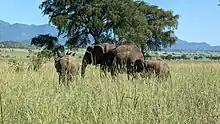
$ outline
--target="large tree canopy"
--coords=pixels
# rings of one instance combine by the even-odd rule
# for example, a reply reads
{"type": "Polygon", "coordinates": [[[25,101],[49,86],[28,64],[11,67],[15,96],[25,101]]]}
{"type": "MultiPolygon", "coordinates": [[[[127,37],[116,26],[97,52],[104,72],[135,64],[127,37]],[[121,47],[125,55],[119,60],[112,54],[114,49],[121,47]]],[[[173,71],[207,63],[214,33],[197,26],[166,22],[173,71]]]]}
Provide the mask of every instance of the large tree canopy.
{"type": "Polygon", "coordinates": [[[49,50],[53,50],[56,46],[57,41],[58,43],[58,38],[53,36],[51,36],[48,34],[41,34],[37,36],[32,38],[31,43],[31,45],[34,45],[38,47],[44,47],[42,48],[49,50]]]}
{"type": "Polygon", "coordinates": [[[171,37],[171,35],[177,27],[178,15],[174,15],[172,11],[166,11],[156,6],[150,5],[146,2],[129,0],[45,0],[39,7],[43,12],[44,15],[49,15],[50,20],[49,22],[56,26],[59,31],[59,35],[65,33],[68,38],[71,39],[67,42],[69,45],[76,46],[82,44],[84,45],[89,43],[88,36],[90,35],[94,38],[95,44],[102,42],[106,42],[106,40],[117,42],[132,42],[136,44],[143,49],[147,47],[151,49],[158,49],[161,45],[165,46],[169,44],[175,43],[175,38],[171,37]]]}
{"type": "Polygon", "coordinates": [[[178,23],[179,15],[173,15],[173,12],[171,11],[166,11],[162,9],[161,9],[157,6],[153,5],[149,5],[142,3],[140,3],[139,6],[139,10],[144,13],[146,18],[149,25],[149,30],[151,31],[150,35],[147,36],[147,44],[148,48],[152,50],[156,50],[161,48],[161,46],[166,47],[168,46],[166,45],[171,45],[175,43],[176,39],[176,38],[174,35],[174,30],[177,29],[178,25],[178,23]]]}
{"type": "Polygon", "coordinates": [[[52,36],[48,34],[41,34],[37,36],[32,38],[31,43],[33,45],[38,46],[36,47],[41,47],[41,51],[39,52],[37,56],[49,58],[54,57],[58,51],[62,54],[65,54],[65,49],[63,45],[61,45],[57,44],[58,40],[58,38],[54,36],[52,36]]]}

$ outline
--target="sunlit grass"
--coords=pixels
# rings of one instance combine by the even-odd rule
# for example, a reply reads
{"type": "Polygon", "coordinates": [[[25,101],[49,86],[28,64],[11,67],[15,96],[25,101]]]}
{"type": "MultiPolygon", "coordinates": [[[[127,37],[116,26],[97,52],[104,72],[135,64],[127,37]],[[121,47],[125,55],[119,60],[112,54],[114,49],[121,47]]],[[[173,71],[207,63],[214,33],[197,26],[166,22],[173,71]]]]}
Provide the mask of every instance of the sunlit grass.
{"type": "Polygon", "coordinates": [[[100,79],[100,72],[98,67],[90,66],[87,67],[86,75],[84,81],[79,75],[75,85],[69,88],[58,84],[58,76],[55,70],[53,62],[50,62],[45,65],[38,71],[27,71],[27,70],[16,72],[8,65],[6,61],[1,61],[0,68],[0,86],[2,95],[3,115],[3,121],[5,124],[16,123],[30,123],[34,124],[43,123],[61,124],[62,123],[82,123],[86,124],[101,123],[109,124],[116,123],[137,123],[152,124],[159,123],[164,124],[179,123],[196,124],[206,123],[208,124],[220,122],[219,116],[220,112],[216,111],[220,108],[220,64],[217,62],[184,62],[178,61],[172,62],[168,62],[171,68],[172,79],[165,82],[158,82],[154,79],[142,79],[140,78],[134,81],[128,81],[126,75],[120,75],[117,82],[112,80],[109,73],[106,78],[100,79]]]}

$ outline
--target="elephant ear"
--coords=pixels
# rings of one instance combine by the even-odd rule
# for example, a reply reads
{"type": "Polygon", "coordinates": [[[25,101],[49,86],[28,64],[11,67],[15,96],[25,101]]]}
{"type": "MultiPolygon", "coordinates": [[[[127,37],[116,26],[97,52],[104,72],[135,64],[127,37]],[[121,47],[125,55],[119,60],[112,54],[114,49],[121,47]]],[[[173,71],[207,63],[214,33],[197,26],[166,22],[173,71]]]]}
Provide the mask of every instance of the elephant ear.
{"type": "Polygon", "coordinates": [[[111,51],[115,48],[116,48],[115,44],[109,44],[104,47],[104,52],[107,53],[111,51]]]}
{"type": "Polygon", "coordinates": [[[65,54],[65,52],[62,52],[62,51],[58,49],[57,52],[57,57],[60,58],[64,56],[65,54]]]}
{"type": "Polygon", "coordinates": [[[57,57],[62,57],[62,54],[60,50],[57,50],[57,57]]]}
{"type": "Polygon", "coordinates": [[[102,55],[106,52],[105,51],[104,47],[100,45],[96,45],[95,47],[94,45],[94,54],[100,56],[98,55],[102,55]]]}
{"type": "Polygon", "coordinates": [[[94,55],[93,53],[94,60],[96,64],[100,64],[101,60],[102,61],[104,54],[104,47],[100,45],[95,45],[94,48],[94,55]]]}
{"type": "Polygon", "coordinates": [[[89,47],[88,45],[86,52],[89,53],[93,53],[94,51],[94,45],[90,45],[89,47]]]}
{"type": "Polygon", "coordinates": [[[140,59],[136,60],[134,64],[135,68],[136,71],[139,72],[143,72],[145,69],[144,60],[140,59]]]}

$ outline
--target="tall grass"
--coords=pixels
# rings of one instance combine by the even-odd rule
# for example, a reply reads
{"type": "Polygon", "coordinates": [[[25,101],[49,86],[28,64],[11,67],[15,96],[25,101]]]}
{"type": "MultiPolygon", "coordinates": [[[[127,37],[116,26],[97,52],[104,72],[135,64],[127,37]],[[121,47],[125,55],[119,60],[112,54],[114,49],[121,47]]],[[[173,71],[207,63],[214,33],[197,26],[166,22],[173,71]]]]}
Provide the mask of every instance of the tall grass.
{"type": "Polygon", "coordinates": [[[158,82],[154,79],[138,79],[134,81],[128,81],[125,75],[121,75],[118,79],[118,81],[112,81],[109,75],[105,78],[100,79],[99,69],[93,66],[88,66],[85,78],[83,81],[79,75],[75,84],[73,87],[68,88],[58,84],[58,76],[55,70],[53,63],[49,63],[40,70],[38,71],[27,71],[27,70],[16,72],[5,63],[1,62],[0,69],[0,83],[2,103],[2,115],[4,123],[7,124],[29,123],[36,124],[40,123],[49,124],[47,123],[56,124],[66,123],[87,124],[99,123],[110,124],[116,123],[118,124],[129,123],[136,124],[145,123],[153,124],[157,123],[164,124],[179,123],[183,124],[188,123],[198,124],[203,123],[216,123],[220,121],[219,117],[220,101],[220,65],[217,63],[186,62],[188,63],[174,62],[170,64],[171,68],[172,79],[162,83],[158,82]]]}

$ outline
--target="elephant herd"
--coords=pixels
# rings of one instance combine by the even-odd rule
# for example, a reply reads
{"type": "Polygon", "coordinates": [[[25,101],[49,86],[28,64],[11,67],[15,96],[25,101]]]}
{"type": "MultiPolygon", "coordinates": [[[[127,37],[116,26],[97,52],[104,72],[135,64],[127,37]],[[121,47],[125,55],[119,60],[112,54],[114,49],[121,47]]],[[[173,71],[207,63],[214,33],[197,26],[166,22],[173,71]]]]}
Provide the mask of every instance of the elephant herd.
{"type": "MultiPolygon", "coordinates": [[[[126,44],[118,45],[107,43],[103,43],[101,44],[88,46],[82,60],[81,69],[81,77],[84,78],[85,76],[86,68],[88,64],[97,66],[100,65],[100,76],[103,76],[103,73],[106,77],[107,71],[111,73],[112,78],[114,78],[120,73],[127,73],[127,77],[129,81],[130,77],[132,75],[132,79],[136,78],[138,73],[143,77],[150,74],[155,74],[157,78],[162,78],[166,80],[170,75],[170,70],[168,65],[165,61],[161,60],[145,60],[143,55],[139,48],[136,45],[132,44],[126,44]]],[[[61,52],[57,51],[57,56],[55,59],[55,67],[57,72],[59,76],[59,83],[65,79],[70,80],[68,81],[74,80],[74,79],[78,73],[80,68],[80,63],[71,56],[75,56],[75,53],[71,54],[73,53],[68,52],[63,55],[61,52]]]]}

